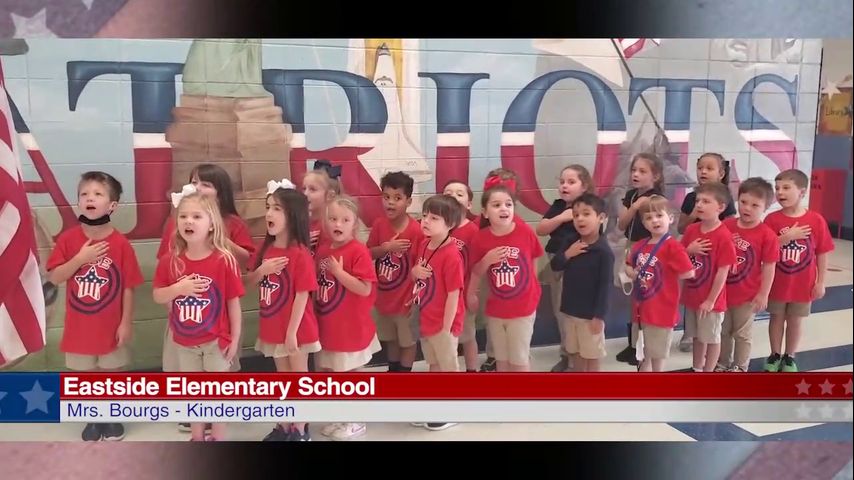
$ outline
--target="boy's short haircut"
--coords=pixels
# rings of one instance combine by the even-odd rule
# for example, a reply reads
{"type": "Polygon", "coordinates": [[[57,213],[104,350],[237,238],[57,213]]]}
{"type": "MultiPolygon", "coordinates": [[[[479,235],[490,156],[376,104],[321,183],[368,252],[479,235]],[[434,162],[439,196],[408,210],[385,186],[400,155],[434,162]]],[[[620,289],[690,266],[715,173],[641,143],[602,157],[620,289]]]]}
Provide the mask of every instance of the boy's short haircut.
{"type": "Polygon", "coordinates": [[[797,169],[789,169],[779,173],[775,178],[775,182],[778,181],[790,181],[794,182],[796,186],[800,189],[806,189],[809,185],[809,179],[807,175],[803,172],[797,169]]]}
{"type": "Polygon", "coordinates": [[[638,213],[642,216],[648,213],[663,212],[669,215],[674,214],[667,198],[661,195],[651,195],[648,202],[643,206],[640,209],[638,213]]]}
{"type": "Polygon", "coordinates": [[[447,182],[446,182],[444,186],[443,187],[443,192],[449,185],[454,184],[459,184],[465,186],[466,192],[468,196],[469,202],[473,201],[473,192],[470,186],[466,183],[462,181],[458,180],[451,180],[447,182]]]}
{"type": "Polygon", "coordinates": [[[606,213],[606,208],[604,200],[594,194],[590,193],[584,193],[574,201],[573,206],[576,205],[581,204],[589,206],[594,210],[597,215],[601,214],[606,213]]]}
{"type": "Polygon", "coordinates": [[[113,176],[107,173],[99,171],[89,171],[82,174],[78,186],[78,192],[83,183],[93,181],[106,185],[109,193],[110,200],[113,201],[118,202],[123,192],[122,184],[113,176]]]}
{"type": "Polygon", "coordinates": [[[766,202],[766,207],[771,205],[774,200],[774,187],[766,179],[759,177],[752,177],[742,181],[737,192],[739,196],[746,193],[762,199],[766,202]]]}
{"type": "Polygon", "coordinates": [[[381,189],[389,188],[402,190],[407,198],[411,198],[414,190],[414,181],[412,177],[401,171],[389,172],[382,177],[380,185],[381,189]]]}
{"type": "Polygon", "coordinates": [[[423,205],[422,210],[422,214],[433,214],[443,218],[446,224],[450,229],[454,229],[461,223],[463,216],[462,207],[456,199],[450,195],[438,194],[428,198],[423,205]]]}
{"type": "Polygon", "coordinates": [[[731,195],[727,186],[719,182],[712,182],[698,185],[694,190],[695,194],[705,194],[713,196],[717,202],[723,205],[729,204],[732,200],[731,195]]]}

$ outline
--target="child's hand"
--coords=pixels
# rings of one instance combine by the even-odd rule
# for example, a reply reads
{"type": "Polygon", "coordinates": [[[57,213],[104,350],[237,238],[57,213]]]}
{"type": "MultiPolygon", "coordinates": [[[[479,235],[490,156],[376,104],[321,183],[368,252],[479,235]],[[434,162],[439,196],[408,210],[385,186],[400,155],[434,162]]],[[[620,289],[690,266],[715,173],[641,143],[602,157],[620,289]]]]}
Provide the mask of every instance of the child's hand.
{"type": "Polygon", "coordinates": [[[223,352],[224,357],[229,364],[232,364],[234,359],[239,351],[240,350],[239,339],[235,338],[231,342],[226,348],[223,352]]]}
{"type": "Polygon", "coordinates": [[[431,276],[432,276],[432,268],[428,265],[418,264],[412,268],[412,273],[413,277],[419,280],[425,280],[431,276]]]}
{"type": "Polygon", "coordinates": [[[649,196],[642,196],[644,197],[637,198],[630,207],[637,211],[644,206],[649,202],[649,196]]]}
{"type": "Polygon", "coordinates": [[[122,346],[130,343],[132,336],[132,325],[129,323],[121,322],[119,326],[116,333],[117,346],[121,347],[122,346]]]}
{"type": "Polygon", "coordinates": [[[626,274],[629,278],[633,280],[637,279],[638,273],[633,267],[626,265],[624,270],[626,274]]]}
{"type": "Polygon", "coordinates": [[[483,261],[490,265],[497,263],[506,257],[509,249],[505,245],[500,247],[496,247],[491,250],[483,257],[483,261]]]}
{"type": "Polygon", "coordinates": [[[328,257],[327,270],[337,278],[344,271],[343,266],[343,257],[337,257],[339,258],[332,257],[328,257]]]}
{"type": "Polygon", "coordinates": [[[809,237],[811,233],[811,227],[808,225],[801,226],[796,223],[784,234],[788,241],[805,239],[809,237]]]}
{"type": "Polygon", "coordinates": [[[409,249],[411,242],[409,239],[397,239],[400,234],[396,234],[392,239],[382,244],[383,249],[388,252],[394,253],[398,253],[403,252],[409,249]]]}
{"type": "Polygon", "coordinates": [[[473,311],[477,311],[479,307],[479,300],[476,293],[471,292],[466,295],[466,306],[468,310],[473,311]]]}
{"type": "Polygon", "coordinates": [[[824,283],[817,282],[814,286],[812,290],[812,299],[815,300],[821,299],[825,296],[826,290],[824,283]]]}
{"type": "Polygon", "coordinates": [[[315,231],[310,231],[310,245],[312,248],[316,246],[318,242],[320,234],[320,230],[313,230],[315,231]]]}
{"type": "Polygon", "coordinates": [[[566,223],[573,222],[573,212],[572,208],[567,208],[567,209],[560,213],[556,218],[560,220],[561,223],[566,223]]]}
{"type": "Polygon", "coordinates": [[[185,277],[177,282],[177,291],[180,296],[193,296],[197,297],[202,293],[208,289],[208,281],[199,277],[196,273],[185,277]]]}
{"type": "Polygon", "coordinates": [[[603,319],[598,318],[594,318],[588,322],[588,327],[589,331],[592,335],[596,335],[600,334],[604,332],[605,324],[603,319]]]}
{"type": "Polygon", "coordinates": [[[580,255],[587,252],[588,243],[587,244],[581,240],[577,240],[565,251],[565,255],[566,259],[570,259],[580,255]]]}
{"type": "Polygon", "coordinates": [[[711,241],[708,239],[704,239],[698,238],[693,241],[686,249],[689,255],[705,255],[711,248],[711,241]]]}
{"type": "Polygon", "coordinates": [[[87,264],[92,263],[107,253],[109,249],[109,244],[105,241],[101,241],[92,245],[92,239],[87,239],[87,240],[75,257],[83,264],[87,264]]]}
{"type": "Polygon", "coordinates": [[[697,312],[699,317],[703,317],[711,312],[714,306],[714,301],[708,299],[702,303],[699,307],[697,312]]]}
{"type": "Polygon", "coordinates": [[[297,353],[299,350],[299,346],[297,338],[296,331],[292,334],[289,333],[286,337],[285,342],[285,348],[286,352],[290,355],[297,353]]]}
{"type": "Polygon", "coordinates": [[[277,257],[265,259],[255,272],[265,276],[271,274],[281,272],[284,268],[289,262],[289,257],[277,257]]]}
{"type": "Polygon", "coordinates": [[[758,295],[751,301],[753,313],[757,313],[766,309],[767,307],[768,298],[767,295],[761,296],[763,295],[758,295]]]}

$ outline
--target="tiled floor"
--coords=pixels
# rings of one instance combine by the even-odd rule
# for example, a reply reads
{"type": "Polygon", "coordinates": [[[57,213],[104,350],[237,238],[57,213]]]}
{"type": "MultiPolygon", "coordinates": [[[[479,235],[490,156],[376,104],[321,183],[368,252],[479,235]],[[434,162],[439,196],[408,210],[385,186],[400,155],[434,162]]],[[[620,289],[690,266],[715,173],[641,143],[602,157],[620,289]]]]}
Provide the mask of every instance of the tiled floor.
{"type": "MultiPolygon", "coordinates": [[[[796,439],[811,440],[837,440],[852,441],[851,424],[631,424],[623,423],[601,424],[507,424],[464,424],[439,432],[431,432],[405,424],[370,424],[362,440],[518,440],[659,441],[796,439]]],[[[852,371],[851,347],[854,342],[850,293],[846,308],[834,309],[811,315],[805,322],[802,346],[805,369],[832,371],[852,371]]],[[[0,432],[0,441],[79,440],[82,425],[56,424],[47,425],[19,424],[4,425],[0,432]]],[[[854,277],[852,270],[852,242],[838,241],[829,263],[828,286],[848,286],[849,293],[854,277]]],[[[126,440],[138,441],[187,440],[189,436],[178,432],[174,423],[128,424],[126,440]]],[[[229,439],[251,441],[261,439],[271,428],[271,424],[233,424],[229,431],[229,439]]],[[[634,367],[616,362],[613,356],[626,345],[626,338],[611,338],[605,343],[609,354],[602,364],[602,369],[608,371],[633,371],[634,367]]],[[[767,320],[754,323],[753,359],[763,358],[769,354],[767,320]]],[[[533,350],[533,370],[547,371],[558,358],[557,347],[541,347],[533,350]]],[[[688,368],[691,361],[690,353],[680,353],[675,347],[667,366],[671,369],[688,368]]],[[[311,425],[315,440],[323,439],[318,430],[321,425],[311,425]]],[[[425,371],[425,365],[419,362],[414,366],[416,371],[425,371]]]]}

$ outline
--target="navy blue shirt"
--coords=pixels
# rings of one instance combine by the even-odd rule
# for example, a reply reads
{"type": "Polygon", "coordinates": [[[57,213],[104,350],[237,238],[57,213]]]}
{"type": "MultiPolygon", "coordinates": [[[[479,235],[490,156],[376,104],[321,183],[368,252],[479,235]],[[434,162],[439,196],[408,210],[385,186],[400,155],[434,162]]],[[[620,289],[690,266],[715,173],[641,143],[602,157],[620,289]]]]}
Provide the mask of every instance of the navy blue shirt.
{"type": "MultiPolygon", "coordinates": [[[[555,254],[560,244],[565,240],[569,238],[577,239],[578,235],[573,222],[565,222],[553,230],[547,243],[544,249],[547,253],[555,254]]],[[[557,198],[544,215],[543,219],[550,219],[559,215],[569,208],[571,208],[564,199],[557,198]]]]}
{"type": "Polygon", "coordinates": [[[583,319],[604,318],[608,311],[609,303],[609,298],[613,280],[614,255],[604,235],[600,235],[597,241],[587,247],[587,251],[571,259],[567,260],[564,252],[578,239],[564,240],[551,262],[552,269],[556,271],[563,271],[563,286],[560,311],[568,315],[583,319]]]}
{"type": "MultiPolygon", "coordinates": [[[[633,242],[649,237],[652,234],[642,225],[642,217],[639,211],[631,221],[625,232],[626,238],[633,242]]],[[[629,208],[637,199],[654,195],[663,195],[657,188],[653,188],[641,194],[638,194],[637,189],[632,189],[626,192],[622,202],[624,207],[629,208]]]]}

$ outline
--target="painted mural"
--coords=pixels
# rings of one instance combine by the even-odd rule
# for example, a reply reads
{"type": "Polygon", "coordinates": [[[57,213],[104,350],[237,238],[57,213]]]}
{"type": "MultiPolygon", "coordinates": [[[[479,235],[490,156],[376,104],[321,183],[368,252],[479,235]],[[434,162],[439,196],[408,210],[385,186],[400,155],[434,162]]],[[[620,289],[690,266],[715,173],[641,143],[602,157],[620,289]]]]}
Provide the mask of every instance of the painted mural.
{"type": "MultiPolygon", "coordinates": [[[[665,158],[669,197],[677,207],[694,182],[694,160],[704,151],[717,151],[730,161],[733,189],[741,178],[758,175],[771,178],[782,169],[797,167],[809,172],[812,161],[821,53],[820,40],[490,39],[407,39],[379,38],[339,40],[218,40],[27,40],[27,48],[1,56],[11,101],[42,258],[46,258],[58,233],[77,223],[74,211],[78,174],[91,169],[105,170],[120,179],[126,192],[113,223],[132,240],[148,283],[137,291],[134,350],[136,368],[158,367],[165,312],[151,301],[150,286],[158,240],[171,211],[166,195],[185,183],[193,164],[215,162],[230,172],[240,213],[257,235],[262,234],[263,196],[267,180],[288,177],[298,182],[314,160],[323,158],[342,166],[344,191],[359,198],[365,225],[381,214],[379,179],[385,172],[404,170],[417,181],[412,213],[420,213],[420,201],[452,179],[468,180],[477,197],[487,171],[501,166],[515,170],[520,178],[519,210],[525,219],[535,223],[555,197],[559,169],[574,162],[586,166],[614,212],[626,188],[630,156],[649,149],[665,158]]],[[[47,350],[21,363],[21,369],[60,368],[63,361],[56,348],[62,323],[62,290],[52,307],[47,350]]],[[[257,299],[244,298],[247,323],[244,344],[254,345],[257,299]]],[[[615,250],[622,248],[612,220],[608,233],[615,250]]]]}

